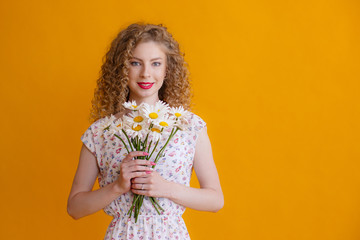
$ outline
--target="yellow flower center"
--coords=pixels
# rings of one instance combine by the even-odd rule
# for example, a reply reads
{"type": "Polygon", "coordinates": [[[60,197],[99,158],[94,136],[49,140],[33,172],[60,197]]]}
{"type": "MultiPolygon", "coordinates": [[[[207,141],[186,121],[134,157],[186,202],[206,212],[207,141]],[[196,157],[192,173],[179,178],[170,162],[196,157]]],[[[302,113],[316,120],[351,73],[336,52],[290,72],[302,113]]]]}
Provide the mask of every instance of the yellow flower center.
{"type": "Polygon", "coordinates": [[[117,125],[117,127],[121,127],[122,125],[122,123],[121,123],[117,125]]]}
{"type": "Polygon", "coordinates": [[[143,121],[143,117],[139,116],[137,116],[134,118],[134,122],[135,122],[139,123],[143,121]]]}
{"type": "Polygon", "coordinates": [[[160,126],[167,127],[168,125],[168,123],[167,123],[163,121],[159,123],[160,126]]]}
{"type": "Polygon", "coordinates": [[[143,128],[139,125],[135,126],[137,127],[133,127],[131,128],[135,131],[139,131],[143,128]]]}
{"type": "Polygon", "coordinates": [[[136,105],[132,105],[133,108],[137,108],[137,106],[136,105]]]}
{"type": "Polygon", "coordinates": [[[154,112],[152,113],[150,113],[149,116],[151,119],[155,119],[158,118],[158,114],[154,112]]]}
{"type": "Polygon", "coordinates": [[[151,131],[154,132],[160,133],[161,132],[160,129],[156,128],[152,128],[151,131]]]}
{"type": "Polygon", "coordinates": [[[177,117],[180,117],[182,115],[179,113],[175,113],[176,118],[177,117]]]}

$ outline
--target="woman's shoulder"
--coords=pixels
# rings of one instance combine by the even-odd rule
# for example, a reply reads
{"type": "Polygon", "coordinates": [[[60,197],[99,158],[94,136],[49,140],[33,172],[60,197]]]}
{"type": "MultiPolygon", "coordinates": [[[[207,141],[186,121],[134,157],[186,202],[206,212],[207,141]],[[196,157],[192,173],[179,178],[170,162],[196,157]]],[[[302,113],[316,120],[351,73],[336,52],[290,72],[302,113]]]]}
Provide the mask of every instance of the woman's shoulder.
{"type": "Polygon", "coordinates": [[[200,131],[202,128],[206,127],[206,122],[198,115],[194,113],[189,111],[188,114],[187,120],[190,128],[190,130],[200,131]]]}
{"type": "Polygon", "coordinates": [[[193,112],[189,111],[188,112],[188,119],[192,120],[193,121],[205,121],[202,119],[203,118],[193,112]]]}

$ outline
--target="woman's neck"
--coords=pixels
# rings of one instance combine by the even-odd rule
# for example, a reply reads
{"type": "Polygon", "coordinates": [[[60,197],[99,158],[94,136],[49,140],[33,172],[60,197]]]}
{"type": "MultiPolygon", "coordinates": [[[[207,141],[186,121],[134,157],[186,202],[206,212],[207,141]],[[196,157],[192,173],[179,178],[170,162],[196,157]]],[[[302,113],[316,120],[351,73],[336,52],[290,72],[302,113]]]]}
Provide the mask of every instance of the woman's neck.
{"type": "Polygon", "coordinates": [[[156,102],[159,101],[159,97],[157,96],[145,98],[141,98],[133,96],[129,96],[129,101],[134,101],[132,100],[136,101],[137,105],[140,105],[142,103],[146,103],[150,105],[155,105],[156,102]]]}

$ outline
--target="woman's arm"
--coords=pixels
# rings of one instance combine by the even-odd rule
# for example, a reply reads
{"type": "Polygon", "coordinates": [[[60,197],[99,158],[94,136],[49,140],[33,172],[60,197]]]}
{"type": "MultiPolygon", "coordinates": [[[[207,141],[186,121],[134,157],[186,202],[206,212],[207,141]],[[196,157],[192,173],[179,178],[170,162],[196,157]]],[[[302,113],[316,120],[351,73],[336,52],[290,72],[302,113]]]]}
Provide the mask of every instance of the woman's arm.
{"type": "Polygon", "coordinates": [[[188,187],[184,185],[168,181],[164,179],[156,172],[151,173],[150,175],[139,178],[133,179],[132,190],[134,193],[157,197],[165,197],[179,204],[196,210],[216,212],[222,208],[224,204],[224,200],[216,167],[213,159],[210,141],[205,127],[200,132],[197,140],[194,161],[194,169],[200,184],[200,189],[196,188],[188,187]],[[147,189],[141,190],[145,185],[147,189]]]}
{"type": "Polygon", "coordinates": [[[97,162],[95,157],[85,145],[83,145],[81,150],[78,168],[76,173],[68,200],[67,210],[69,215],[76,219],[92,214],[100,210],[109,204],[120,195],[130,191],[130,179],[134,177],[139,177],[150,173],[151,168],[142,166],[145,165],[150,165],[151,163],[145,160],[133,160],[131,159],[137,156],[143,156],[147,154],[142,152],[133,152],[127,155],[120,166],[120,174],[118,179],[102,188],[92,191],[98,172],[97,162]]]}

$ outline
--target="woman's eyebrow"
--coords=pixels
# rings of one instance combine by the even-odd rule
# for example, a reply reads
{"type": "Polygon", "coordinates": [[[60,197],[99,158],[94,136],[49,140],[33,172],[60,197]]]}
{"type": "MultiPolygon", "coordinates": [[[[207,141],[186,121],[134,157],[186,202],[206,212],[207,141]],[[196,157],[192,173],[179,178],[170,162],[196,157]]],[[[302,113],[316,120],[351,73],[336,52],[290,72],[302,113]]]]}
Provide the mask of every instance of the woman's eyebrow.
{"type": "MultiPolygon", "coordinates": [[[[149,61],[162,60],[162,58],[160,57],[156,57],[158,58],[154,58],[149,61]]],[[[144,61],[141,59],[136,57],[132,57],[132,59],[137,59],[135,60],[144,61]]]]}
{"type": "Polygon", "coordinates": [[[131,59],[135,59],[141,61],[143,60],[141,59],[136,57],[132,57],[131,59]]]}

